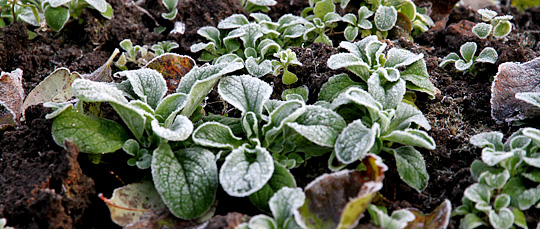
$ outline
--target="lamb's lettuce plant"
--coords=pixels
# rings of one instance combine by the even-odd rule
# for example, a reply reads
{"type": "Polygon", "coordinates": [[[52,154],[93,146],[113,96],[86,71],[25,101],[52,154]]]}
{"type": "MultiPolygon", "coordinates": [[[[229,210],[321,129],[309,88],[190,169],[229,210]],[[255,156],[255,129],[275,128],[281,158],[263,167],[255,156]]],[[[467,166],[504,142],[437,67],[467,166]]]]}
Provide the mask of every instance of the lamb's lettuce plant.
{"type": "Polygon", "coordinates": [[[497,16],[497,12],[487,9],[479,9],[478,13],[482,15],[482,19],[484,22],[479,23],[472,28],[473,33],[477,35],[480,38],[487,38],[491,39],[493,36],[497,38],[502,38],[506,36],[510,33],[512,29],[512,23],[508,22],[514,18],[510,15],[497,16]],[[490,24],[486,23],[485,22],[489,22],[490,24]]]}
{"type": "Polygon", "coordinates": [[[242,67],[238,62],[216,65],[206,65],[194,68],[183,77],[175,93],[167,94],[167,85],[161,74],[155,70],[147,68],[119,72],[118,75],[128,79],[118,84],[91,81],[86,79],[76,79],[72,85],[73,94],[78,101],[75,107],[69,103],[60,104],[50,103],[46,105],[56,110],[46,118],[54,118],[52,130],[53,138],[60,146],[67,140],[74,142],[82,152],[97,154],[112,152],[122,148],[135,157],[129,164],[136,165],[142,169],[150,167],[154,184],[164,203],[175,216],[184,219],[191,219],[199,217],[209,210],[214,201],[218,182],[216,156],[208,150],[195,146],[189,139],[194,128],[191,118],[197,117],[196,111],[204,98],[222,75],[235,71],[242,67]],[[85,111],[83,103],[101,103],[108,102],[118,114],[128,128],[129,132],[116,122],[93,116],[85,111]]]}
{"type": "Polygon", "coordinates": [[[540,130],[533,128],[523,128],[514,133],[503,143],[503,134],[499,132],[487,132],[475,135],[469,140],[474,146],[483,148],[481,160],[475,160],[471,166],[471,176],[477,181],[465,190],[461,205],[455,210],[454,214],[464,216],[461,220],[461,228],[473,228],[483,225],[498,228],[509,228],[514,225],[525,229],[527,225],[523,211],[528,210],[533,206],[540,207],[540,155],[538,151],[540,144],[540,130]]]}
{"type": "Polygon", "coordinates": [[[253,13],[249,16],[254,18],[255,22],[250,22],[246,16],[238,14],[232,15],[219,23],[217,28],[209,26],[200,28],[197,33],[210,41],[207,43],[198,43],[191,46],[191,52],[202,52],[200,58],[203,61],[213,61],[214,64],[224,62],[236,61],[243,63],[247,71],[253,76],[260,77],[272,72],[272,54],[276,53],[293,45],[297,45],[303,42],[302,36],[306,30],[304,26],[308,21],[302,18],[288,14],[281,17],[277,22],[273,22],[268,15],[260,13],[253,13]]]}
{"type": "Polygon", "coordinates": [[[328,67],[332,69],[346,68],[359,77],[363,82],[367,82],[374,75],[383,76],[383,81],[394,82],[398,82],[403,79],[408,89],[427,93],[432,99],[438,91],[429,79],[425,61],[423,59],[423,54],[415,54],[407,50],[396,48],[390,49],[386,55],[383,52],[387,45],[379,40],[374,34],[354,43],[342,41],[339,46],[349,51],[349,53],[339,53],[331,56],[328,60],[328,67]]]}
{"type": "Polygon", "coordinates": [[[31,0],[26,0],[22,1],[18,0],[2,0],[0,3],[0,27],[3,27],[7,25],[13,23],[14,19],[18,20],[23,21],[33,26],[39,27],[41,22],[43,19],[43,11],[41,5],[39,1],[31,0]]]}
{"type": "Polygon", "coordinates": [[[178,2],[178,0],[163,0],[161,1],[163,5],[167,10],[169,12],[165,12],[161,14],[162,17],[168,20],[172,21],[176,18],[178,11],[177,7],[176,9],[178,2]]]}
{"type": "Polygon", "coordinates": [[[292,65],[298,65],[302,66],[302,63],[297,60],[296,54],[289,49],[287,49],[274,54],[275,57],[279,58],[279,61],[276,60],[272,61],[273,69],[273,73],[274,75],[278,75],[281,73],[281,69],[283,69],[283,73],[282,80],[284,84],[291,84],[295,83],[298,79],[296,75],[288,70],[288,67],[292,65]]]}
{"type": "Polygon", "coordinates": [[[262,189],[272,177],[276,167],[280,163],[290,169],[295,166],[296,158],[280,160],[284,156],[296,152],[305,153],[306,157],[317,156],[331,151],[338,134],[346,125],[344,120],[336,113],[327,108],[313,105],[306,105],[300,94],[288,94],[285,101],[269,99],[272,92],[271,86],[264,82],[248,75],[224,77],[218,85],[218,91],[222,99],[237,108],[242,113],[240,118],[219,119],[202,123],[193,133],[192,138],[195,143],[204,146],[222,149],[228,153],[220,170],[220,182],[223,188],[229,195],[241,197],[251,195],[262,189]],[[240,130],[233,126],[241,126],[240,130]]]}
{"type": "Polygon", "coordinates": [[[335,6],[333,0],[322,0],[318,1],[310,1],[310,4],[312,7],[305,8],[301,15],[312,23],[306,24],[306,30],[303,36],[305,40],[316,42],[320,42],[328,44],[332,46],[333,44],[331,40],[327,34],[332,32],[333,28],[337,27],[337,22],[342,21],[342,17],[335,12],[335,6]],[[314,14],[307,15],[312,12],[314,14]]]}
{"type": "Polygon", "coordinates": [[[391,216],[388,214],[386,208],[371,204],[367,209],[369,213],[373,223],[377,226],[388,229],[402,229],[408,226],[408,223],[412,221],[416,218],[414,214],[410,211],[406,209],[397,210],[392,212],[391,216]]]}
{"type": "MultiPolygon", "coordinates": [[[[130,62],[134,63],[141,67],[147,64],[151,60],[155,57],[155,54],[148,50],[148,46],[144,45],[145,46],[136,45],[134,46],[130,39],[125,39],[120,42],[120,46],[124,51],[115,63],[118,68],[122,70],[127,70],[126,64],[130,62]]],[[[160,49],[156,47],[156,49],[160,49]]]]}
{"type": "Polygon", "coordinates": [[[469,71],[476,75],[476,70],[473,63],[478,62],[489,63],[494,64],[498,58],[498,54],[494,48],[487,47],[482,50],[478,56],[474,56],[477,50],[477,44],[474,42],[467,42],[460,47],[460,52],[463,59],[460,58],[459,55],[453,52],[446,56],[442,61],[439,66],[443,67],[450,63],[454,63],[455,66],[458,71],[469,71]]]}
{"type": "Polygon", "coordinates": [[[156,44],[152,45],[150,49],[153,51],[155,56],[159,56],[165,53],[169,53],[174,49],[178,48],[179,47],[178,43],[177,43],[173,41],[161,41],[156,44]]]}

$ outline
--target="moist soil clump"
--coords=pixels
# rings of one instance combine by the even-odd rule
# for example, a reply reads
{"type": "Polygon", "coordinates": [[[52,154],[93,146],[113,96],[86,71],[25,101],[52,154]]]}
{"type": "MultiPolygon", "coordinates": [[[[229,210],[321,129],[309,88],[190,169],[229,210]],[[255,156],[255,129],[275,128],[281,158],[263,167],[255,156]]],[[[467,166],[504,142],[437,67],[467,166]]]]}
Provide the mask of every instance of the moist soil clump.
{"type": "MultiPolygon", "coordinates": [[[[433,126],[429,132],[438,146],[434,151],[422,150],[430,180],[426,190],[418,192],[408,186],[401,180],[390,155],[381,154],[389,168],[381,192],[390,211],[408,207],[415,207],[426,213],[431,211],[446,199],[450,200],[454,208],[460,205],[464,190],[474,181],[470,175],[470,164],[481,156],[481,150],[468,143],[471,136],[486,131],[501,131],[507,137],[519,127],[496,123],[490,116],[490,95],[491,81],[498,70],[492,64],[478,64],[478,74],[457,72],[452,66],[439,67],[440,60],[451,52],[458,52],[461,45],[469,41],[477,42],[479,51],[486,47],[494,47],[500,55],[496,65],[509,61],[526,62],[540,55],[540,8],[535,8],[522,12],[510,7],[490,8],[502,14],[513,14],[516,30],[504,39],[481,40],[469,31],[480,19],[478,15],[466,7],[453,8],[446,24],[415,37],[414,43],[404,39],[393,41],[388,47],[401,47],[424,55],[431,80],[441,92],[433,100],[419,93],[415,103],[433,126]]],[[[99,228],[112,228],[117,227],[110,219],[108,208],[98,197],[99,192],[110,198],[114,189],[150,176],[148,171],[141,171],[127,165],[128,155],[122,152],[104,155],[100,164],[93,164],[85,153],[79,155],[75,147],[59,147],[51,137],[51,121],[44,118],[50,111],[42,106],[32,106],[26,113],[26,120],[18,127],[0,131],[0,218],[6,218],[9,226],[20,228],[72,227],[99,228]]],[[[56,68],[63,67],[82,73],[90,73],[102,65],[123,39],[130,39],[137,45],[151,45],[164,40],[176,41],[181,46],[173,52],[198,58],[188,50],[192,44],[205,41],[196,31],[203,26],[216,26],[221,19],[236,13],[247,14],[237,0],[217,1],[179,1],[177,20],[185,24],[185,32],[169,34],[175,24],[160,18],[165,9],[160,0],[135,1],[109,0],[115,10],[113,19],[107,20],[91,10],[85,10],[81,15],[84,25],[71,20],[61,32],[40,31],[35,39],[29,41],[26,25],[18,23],[0,28],[0,70],[8,72],[20,67],[23,71],[25,95],[56,68]],[[168,28],[161,34],[151,32],[160,24],[168,28]]],[[[330,77],[345,72],[354,79],[353,74],[346,71],[329,69],[325,63],[331,55],[345,51],[320,43],[315,43],[303,48],[292,48],[303,66],[292,66],[288,69],[297,75],[299,81],[291,85],[283,85],[280,76],[266,76],[261,78],[274,86],[272,98],[279,99],[284,90],[304,85],[309,89],[308,104],[314,103],[322,86],[330,77]]],[[[208,228],[220,228],[231,227],[260,212],[245,198],[241,199],[228,197],[221,188],[218,192],[219,205],[216,211],[218,215],[209,222],[208,228]]],[[[299,187],[303,187],[321,174],[330,172],[327,166],[327,155],[310,159],[308,163],[292,170],[299,187]]],[[[286,12],[298,15],[308,2],[279,0],[278,5],[269,12],[274,21],[286,12]]],[[[229,113],[232,107],[222,102],[214,88],[208,99],[206,113],[229,113]]],[[[540,210],[532,209],[525,213],[529,222],[540,218],[540,210]]],[[[110,107],[106,107],[104,116],[118,120],[110,107]]],[[[374,227],[367,219],[362,219],[360,227],[374,227]]],[[[452,217],[449,228],[458,228],[458,222],[452,217]]]]}

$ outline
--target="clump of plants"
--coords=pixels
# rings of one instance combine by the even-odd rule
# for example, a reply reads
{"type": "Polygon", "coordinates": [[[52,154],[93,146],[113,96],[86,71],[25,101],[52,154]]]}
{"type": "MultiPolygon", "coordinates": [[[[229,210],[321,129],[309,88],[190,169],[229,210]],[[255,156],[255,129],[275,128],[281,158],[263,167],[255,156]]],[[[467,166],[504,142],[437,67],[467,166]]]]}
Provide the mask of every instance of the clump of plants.
{"type": "Polygon", "coordinates": [[[170,53],[174,49],[180,47],[176,42],[166,41],[162,41],[155,44],[151,46],[149,51],[148,46],[133,45],[130,39],[125,39],[120,42],[120,46],[124,51],[115,63],[118,68],[122,70],[127,70],[126,64],[133,63],[140,67],[145,65],[156,56],[159,56],[165,53],[170,53]]]}
{"type": "Polygon", "coordinates": [[[470,140],[473,145],[483,148],[481,160],[475,160],[471,166],[471,176],[477,181],[466,189],[462,201],[462,205],[455,210],[454,214],[464,216],[461,220],[461,228],[475,228],[483,225],[498,228],[509,228],[514,225],[523,228],[527,227],[524,212],[533,206],[540,207],[540,167],[538,150],[540,145],[540,130],[533,128],[524,128],[512,134],[503,144],[503,134],[499,132],[487,132],[473,136],[470,140]]]}
{"type": "Polygon", "coordinates": [[[61,30],[70,18],[78,19],[84,8],[91,8],[97,10],[104,18],[111,19],[113,15],[113,10],[110,4],[103,0],[52,0],[48,1],[32,0],[2,0],[0,3],[0,27],[13,23],[13,21],[23,21],[33,26],[40,27],[43,20],[51,28],[57,31],[61,30]]]}
{"type": "Polygon", "coordinates": [[[498,59],[498,55],[495,49],[491,47],[487,47],[482,50],[478,56],[474,56],[477,50],[477,44],[474,42],[467,42],[460,47],[460,52],[463,59],[461,59],[459,55],[453,52],[446,56],[442,61],[439,66],[444,68],[447,64],[454,63],[455,68],[459,71],[467,71],[472,72],[475,76],[477,71],[475,67],[475,63],[481,62],[494,64],[498,59]]]}
{"type": "Polygon", "coordinates": [[[509,15],[497,16],[497,12],[487,9],[481,9],[477,11],[482,17],[483,22],[479,23],[472,28],[473,33],[480,38],[484,39],[489,37],[489,40],[491,40],[493,36],[497,38],[502,38],[506,36],[510,33],[512,29],[512,24],[508,21],[514,18],[509,15]]]}

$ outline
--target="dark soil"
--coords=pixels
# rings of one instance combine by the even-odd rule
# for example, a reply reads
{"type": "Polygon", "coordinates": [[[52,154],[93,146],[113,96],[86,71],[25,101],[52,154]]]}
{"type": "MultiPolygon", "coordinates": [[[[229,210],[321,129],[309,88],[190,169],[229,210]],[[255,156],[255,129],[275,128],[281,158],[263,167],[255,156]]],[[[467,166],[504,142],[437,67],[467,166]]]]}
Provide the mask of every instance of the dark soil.
{"type": "MultiPolygon", "coordinates": [[[[497,11],[513,15],[516,28],[506,39],[486,41],[476,38],[469,30],[480,18],[470,9],[459,7],[453,9],[445,26],[431,30],[415,38],[415,43],[402,39],[392,42],[391,46],[402,47],[424,55],[432,81],[441,93],[432,100],[419,93],[416,103],[431,123],[430,135],[436,140],[437,148],[432,151],[422,150],[430,177],[429,186],[423,192],[416,192],[402,182],[395,168],[393,158],[388,155],[381,154],[389,168],[382,191],[390,210],[411,207],[430,212],[445,199],[450,199],[454,208],[460,205],[463,192],[473,181],[469,169],[471,162],[480,157],[480,150],[469,144],[468,140],[472,135],[490,130],[502,131],[507,137],[518,128],[507,124],[497,124],[490,117],[490,93],[491,81],[497,70],[496,66],[507,61],[524,62],[540,55],[540,9],[536,8],[521,13],[514,8],[491,8],[497,11]],[[438,68],[439,61],[450,52],[459,52],[459,46],[468,41],[477,42],[480,50],[487,46],[494,47],[500,55],[496,65],[484,64],[478,65],[478,74],[462,73],[451,67],[438,68]]],[[[109,198],[115,188],[143,179],[148,173],[126,165],[127,155],[122,152],[105,155],[100,164],[92,164],[86,154],[79,155],[76,149],[65,150],[53,141],[50,133],[51,121],[43,118],[50,110],[35,106],[26,111],[26,119],[21,126],[0,132],[0,218],[7,218],[9,226],[20,228],[112,228],[117,227],[110,219],[107,207],[98,197],[98,192],[109,198]]],[[[219,1],[203,0],[180,1],[177,20],[186,24],[184,34],[169,34],[174,25],[159,16],[165,9],[159,0],[144,0],[138,7],[133,1],[109,0],[115,10],[113,20],[106,20],[91,10],[82,12],[83,25],[71,20],[61,32],[41,32],[32,40],[27,40],[27,27],[22,24],[14,24],[0,29],[0,70],[8,72],[20,67],[24,71],[23,80],[26,95],[58,66],[82,73],[90,73],[105,62],[121,40],[130,38],[135,45],[150,45],[165,40],[177,41],[181,46],[174,52],[197,57],[188,51],[192,44],[204,40],[196,34],[198,28],[209,25],[216,26],[220,20],[234,13],[246,13],[236,0],[219,1]],[[152,33],[158,24],[167,26],[163,34],[152,33]]],[[[283,85],[279,77],[262,77],[274,86],[273,98],[279,98],[284,89],[307,85],[310,93],[308,103],[315,102],[321,86],[330,77],[345,71],[329,69],[326,64],[328,58],[340,50],[318,42],[304,48],[293,48],[302,65],[289,68],[298,75],[299,81],[292,85],[283,85]]],[[[224,216],[216,217],[208,224],[207,228],[227,228],[246,220],[246,216],[234,212],[252,215],[260,213],[245,199],[229,198],[220,190],[217,213],[224,216]]],[[[301,188],[323,173],[328,173],[327,156],[311,159],[306,165],[292,170],[301,188]]],[[[274,20],[284,13],[299,15],[302,9],[307,6],[307,1],[281,0],[269,13],[274,20]]],[[[540,218],[540,213],[536,208],[526,212],[530,222],[540,218]]],[[[224,105],[209,104],[207,112],[222,113],[224,105]]],[[[221,103],[214,91],[210,96],[212,104],[221,103]]],[[[453,218],[449,227],[457,228],[459,219],[453,218]]],[[[151,224],[139,224],[144,228],[151,224]]],[[[365,227],[373,226],[366,221],[365,227]]]]}

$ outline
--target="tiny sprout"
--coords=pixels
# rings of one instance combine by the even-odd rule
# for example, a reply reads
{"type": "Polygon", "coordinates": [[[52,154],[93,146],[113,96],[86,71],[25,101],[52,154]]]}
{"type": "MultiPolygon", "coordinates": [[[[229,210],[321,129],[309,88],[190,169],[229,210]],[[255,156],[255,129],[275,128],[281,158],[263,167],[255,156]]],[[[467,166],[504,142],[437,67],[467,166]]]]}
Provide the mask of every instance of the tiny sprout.
{"type": "Polygon", "coordinates": [[[460,59],[459,55],[453,52],[446,56],[442,61],[439,66],[443,67],[450,63],[454,62],[455,66],[458,71],[472,71],[474,75],[474,62],[485,62],[494,64],[497,61],[498,57],[496,50],[490,47],[487,47],[482,50],[478,56],[473,56],[476,52],[477,48],[477,44],[473,42],[467,42],[460,47],[460,52],[463,59],[460,59]]]}
{"type": "Polygon", "coordinates": [[[486,22],[479,23],[473,27],[472,31],[480,38],[485,39],[485,38],[494,36],[497,38],[501,38],[506,36],[510,33],[512,29],[512,24],[508,21],[514,18],[509,15],[497,16],[497,12],[487,9],[481,9],[477,12],[482,15],[482,20],[486,22]],[[484,23],[489,22],[490,24],[484,23]]]}
{"type": "Polygon", "coordinates": [[[282,79],[283,83],[288,85],[291,84],[295,83],[298,79],[296,75],[295,74],[288,71],[288,66],[293,65],[297,65],[302,66],[302,63],[297,60],[296,54],[289,49],[287,49],[274,54],[275,57],[279,58],[279,61],[276,60],[272,61],[274,71],[273,72],[274,75],[280,75],[280,71],[283,67],[283,75],[282,79]]]}

